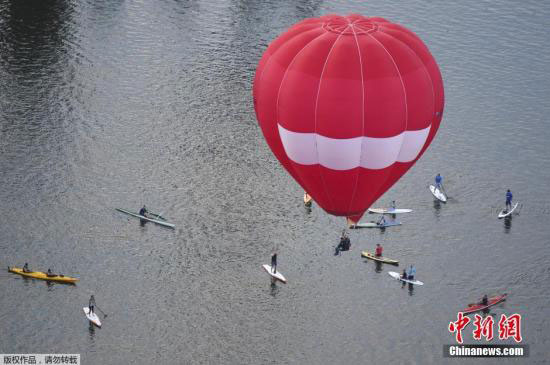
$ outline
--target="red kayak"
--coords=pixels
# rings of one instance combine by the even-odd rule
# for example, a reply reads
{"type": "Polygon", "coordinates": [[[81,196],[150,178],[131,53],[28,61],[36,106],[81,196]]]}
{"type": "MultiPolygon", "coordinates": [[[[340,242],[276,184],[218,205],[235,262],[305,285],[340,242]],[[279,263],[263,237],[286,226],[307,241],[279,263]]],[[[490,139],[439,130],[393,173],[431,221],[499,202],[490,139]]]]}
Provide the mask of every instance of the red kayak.
{"type": "Polygon", "coordinates": [[[504,294],[499,296],[493,297],[488,299],[488,304],[485,305],[477,303],[473,304],[469,304],[468,308],[467,308],[461,311],[465,314],[467,314],[484,310],[497,304],[502,302],[502,301],[506,300],[507,295],[506,293],[504,294]]]}

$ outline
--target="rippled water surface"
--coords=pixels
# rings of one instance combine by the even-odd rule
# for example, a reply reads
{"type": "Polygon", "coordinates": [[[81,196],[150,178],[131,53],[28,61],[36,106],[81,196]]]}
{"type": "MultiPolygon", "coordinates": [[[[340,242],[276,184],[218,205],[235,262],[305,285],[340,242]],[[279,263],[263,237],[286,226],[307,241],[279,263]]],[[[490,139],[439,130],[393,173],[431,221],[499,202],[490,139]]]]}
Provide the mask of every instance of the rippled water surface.
{"type": "MultiPolygon", "coordinates": [[[[455,342],[447,327],[460,308],[486,293],[509,292],[509,299],[491,313],[522,313],[524,343],[530,345],[529,363],[543,363],[549,359],[550,220],[550,128],[550,37],[548,31],[550,3],[540,1],[380,2],[248,1],[99,1],[7,0],[0,2],[0,266],[30,264],[34,269],[53,269],[82,279],[76,286],[50,285],[0,271],[0,353],[81,353],[83,364],[277,363],[340,364],[388,363],[443,364],[442,345],[455,342]],[[310,213],[303,208],[301,189],[278,164],[263,139],[253,111],[251,87],[256,65],[270,40],[301,19],[330,13],[376,15],[406,25],[424,40],[439,63],[445,83],[446,103],[441,130],[422,160],[374,205],[383,207],[392,199],[415,212],[401,217],[403,225],[382,231],[351,231],[352,250],[340,256],[332,255],[344,220],[329,216],[315,205],[310,213]],[[419,279],[427,284],[410,291],[386,275],[393,267],[379,267],[360,258],[360,252],[382,242],[388,256],[417,266],[419,279]],[[135,210],[144,203],[176,224],[175,231],[140,222],[114,211],[115,206],[135,210]],[[90,329],[81,311],[92,293],[107,315],[102,329],[90,329]],[[495,219],[508,187],[524,205],[520,215],[507,222],[495,219]],[[261,268],[275,248],[279,253],[279,266],[290,283],[272,286],[261,268]],[[450,199],[446,205],[435,204],[427,188],[437,171],[443,173],[450,199]]],[[[502,363],[498,361],[460,361],[466,363],[502,363]]]]}

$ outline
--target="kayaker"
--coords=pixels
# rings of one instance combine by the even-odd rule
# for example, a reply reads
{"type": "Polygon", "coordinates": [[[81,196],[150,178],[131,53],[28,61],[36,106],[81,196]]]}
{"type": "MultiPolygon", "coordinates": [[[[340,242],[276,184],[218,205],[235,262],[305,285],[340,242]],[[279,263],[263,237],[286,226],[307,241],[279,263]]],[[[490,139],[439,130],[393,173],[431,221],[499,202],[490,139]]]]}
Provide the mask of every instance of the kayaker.
{"type": "Polygon", "coordinates": [[[277,263],[277,254],[276,252],[272,254],[271,259],[272,272],[275,274],[276,273],[277,263]]]}
{"type": "Polygon", "coordinates": [[[23,267],[22,271],[26,273],[30,273],[31,271],[29,270],[28,263],[25,263],[23,267]]]}
{"type": "Polygon", "coordinates": [[[402,279],[407,279],[408,277],[406,267],[405,269],[404,267],[403,272],[401,276],[402,279]]]}
{"type": "Polygon", "coordinates": [[[480,303],[482,305],[488,305],[488,298],[487,294],[485,294],[482,299],[480,303]]]}
{"type": "Polygon", "coordinates": [[[377,257],[381,257],[383,252],[383,248],[380,244],[376,244],[375,255],[377,257]]]}
{"type": "Polygon", "coordinates": [[[416,268],[412,265],[410,265],[409,269],[407,274],[408,280],[414,280],[414,278],[416,274],[416,268]]]}
{"type": "Polygon", "coordinates": [[[146,216],[144,215],[148,212],[145,205],[140,209],[139,214],[139,215],[146,216]]]}
{"type": "Polygon", "coordinates": [[[49,277],[57,276],[51,271],[51,268],[48,268],[47,275],[49,277]]]}
{"type": "Polygon", "coordinates": [[[90,299],[89,300],[89,314],[92,315],[90,314],[94,313],[95,301],[94,295],[91,295],[90,299]]]}
{"type": "Polygon", "coordinates": [[[381,226],[386,224],[386,221],[384,215],[382,215],[377,223],[380,227],[381,226]]]}
{"type": "Polygon", "coordinates": [[[511,209],[512,205],[512,200],[513,196],[510,190],[511,189],[508,189],[506,195],[506,209],[509,210],[511,209]]]}
{"type": "Polygon", "coordinates": [[[391,209],[395,210],[396,208],[396,204],[394,199],[391,203],[391,209]]]}
{"type": "Polygon", "coordinates": [[[438,173],[436,177],[435,176],[435,181],[436,187],[437,189],[441,190],[441,186],[442,182],[443,179],[439,173],[438,173]]]}

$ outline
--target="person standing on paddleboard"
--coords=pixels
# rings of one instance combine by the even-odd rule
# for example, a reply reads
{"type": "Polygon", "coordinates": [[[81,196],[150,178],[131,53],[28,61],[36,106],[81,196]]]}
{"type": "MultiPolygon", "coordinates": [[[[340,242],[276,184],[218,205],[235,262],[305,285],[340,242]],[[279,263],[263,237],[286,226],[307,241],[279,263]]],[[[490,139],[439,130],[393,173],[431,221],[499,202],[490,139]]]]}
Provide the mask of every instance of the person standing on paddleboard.
{"type": "Polygon", "coordinates": [[[277,254],[276,252],[272,254],[271,259],[272,272],[275,274],[276,273],[277,263],[277,254]]]}
{"type": "Polygon", "coordinates": [[[381,257],[383,252],[383,248],[380,244],[376,244],[375,255],[377,257],[381,257]]]}
{"type": "Polygon", "coordinates": [[[408,280],[409,280],[413,281],[416,274],[416,268],[412,265],[410,265],[407,275],[408,280]]]}
{"type": "Polygon", "coordinates": [[[512,202],[513,196],[510,190],[511,189],[508,189],[506,195],[506,209],[509,211],[512,207],[512,202]]]}
{"type": "Polygon", "coordinates": [[[435,185],[437,189],[441,190],[441,186],[442,182],[443,179],[439,173],[438,173],[436,177],[435,178],[435,185]]]}
{"type": "Polygon", "coordinates": [[[91,295],[90,299],[89,300],[89,314],[92,315],[90,314],[94,313],[95,303],[96,305],[94,295],[91,295]]]}

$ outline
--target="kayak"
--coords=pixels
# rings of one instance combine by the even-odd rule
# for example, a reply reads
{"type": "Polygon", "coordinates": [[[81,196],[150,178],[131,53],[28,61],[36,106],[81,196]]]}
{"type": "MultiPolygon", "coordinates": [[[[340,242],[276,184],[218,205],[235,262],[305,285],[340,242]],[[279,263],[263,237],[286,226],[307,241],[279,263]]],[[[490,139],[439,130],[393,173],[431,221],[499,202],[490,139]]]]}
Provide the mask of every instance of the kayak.
{"type": "Polygon", "coordinates": [[[434,186],[430,184],[429,188],[432,194],[439,200],[443,202],[447,202],[447,198],[445,194],[440,190],[434,186]]]}
{"type": "Polygon", "coordinates": [[[44,280],[49,281],[59,282],[66,283],[70,283],[74,284],[76,282],[80,279],[59,274],[54,276],[48,276],[47,273],[37,271],[29,272],[23,272],[22,268],[11,267],[13,268],[8,267],[8,271],[14,273],[27,277],[44,280]]]}
{"type": "Polygon", "coordinates": [[[174,224],[163,221],[164,220],[155,219],[141,215],[137,213],[135,213],[119,208],[114,208],[118,211],[143,220],[147,221],[152,222],[159,225],[174,229],[175,225],[174,224]]]}
{"type": "Polygon", "coordinates": [[[309,207],[310,206],[312,205],[312,198],[308,193],[304,193],[304,202],[305,206],[309,207]]]}
{"type": "Polygon", "coordinates": [[[378,257],[374,255],[374,254],[367,251],[363,251],[361,254],[362,257],[374,260],[380,262],[394,265],[398,265],[398,261],[396,260],[391,259],[383,257],[383,256],[378,257]]]}
{"type": "Polygon", "coordinates": [[[473,313],[474,312],[481,311],[500,303],[506,300],[507,295],[506,293],[504,294],[499,296],[493,297],[488,299],[488,304],[486,305],[481,304],[477,303],[471,304],[465,309],[461,311],[465,314],[473,313]]]}
{"type": "Polygon", "coordinates": [[[509,211],[505,209],[498,214],[498,218],[500,219],[511,215],[517,207],[519,203],[517,202],[509,211]]]}
{"type": "Polygon", "coordinates": [[[287,282],[286,278],[278,271],[275,273],[273,273],[272,267],[269,265],[265,264],[261,266],[264,268],[264,269],[271,277],[276,279],[286,284],[287,282]]]}
{"type": "Polygon", "coordinates": [[[92,323],[98,327],[101,327],[101,323],[99,318],[95,312],[95,310],[92,314],[88,313],[90,312],[89,307],[83,307],[83,310],[87,319],[92,323]]]}
{"type": "Polygon", "coordinates": [[[384,214],[396,214],[409,213],[413,211],[412,209],[391,208],[388,209],[374,208],[369,208],[368,211],[369,213],[384,214]]]}
{"type": "Polygon", "coordinates": [[[394,278],[403,282],[416,285],[424,285],[424,283],[420,281],[416,280],[410,280],[401,278],[401,276],[399,273],[395,272],[388,272],[388,274],[394,278]]]}

